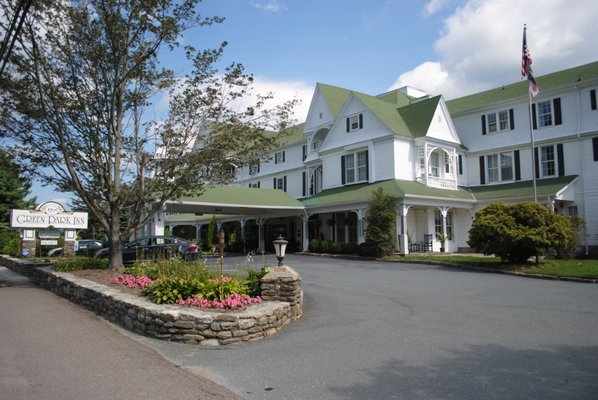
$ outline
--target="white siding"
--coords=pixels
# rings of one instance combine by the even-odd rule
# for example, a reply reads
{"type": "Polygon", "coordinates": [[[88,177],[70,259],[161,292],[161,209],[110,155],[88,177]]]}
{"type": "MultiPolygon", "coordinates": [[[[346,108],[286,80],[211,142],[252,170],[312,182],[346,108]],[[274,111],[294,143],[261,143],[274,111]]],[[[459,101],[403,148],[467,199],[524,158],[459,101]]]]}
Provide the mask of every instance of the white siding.
{"type": "Polygon", "coordinates": [[[395,139],[394,144],[394,179],[410,180],[414,180],[414,155],[413,142],[409,142],[404,140],[395,139]]]}

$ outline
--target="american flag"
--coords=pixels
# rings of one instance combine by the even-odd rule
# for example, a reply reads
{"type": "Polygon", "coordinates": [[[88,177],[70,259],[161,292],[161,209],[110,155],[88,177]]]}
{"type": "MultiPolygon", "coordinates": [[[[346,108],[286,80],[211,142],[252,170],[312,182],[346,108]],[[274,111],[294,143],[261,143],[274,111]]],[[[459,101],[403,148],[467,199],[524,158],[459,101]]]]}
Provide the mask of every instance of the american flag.
{"type": "Polygon", "coordinates": [[[539,89],[536,81],[533,75],[531,64],[532,64],[532,59],[527,45],[526,38],[526,26],[524,25],[523,35],[522,56],[522,68],[521,72],[523,78],[527,77],[529,84],[529,89],[534,97],[539,93],[539,89]]]}

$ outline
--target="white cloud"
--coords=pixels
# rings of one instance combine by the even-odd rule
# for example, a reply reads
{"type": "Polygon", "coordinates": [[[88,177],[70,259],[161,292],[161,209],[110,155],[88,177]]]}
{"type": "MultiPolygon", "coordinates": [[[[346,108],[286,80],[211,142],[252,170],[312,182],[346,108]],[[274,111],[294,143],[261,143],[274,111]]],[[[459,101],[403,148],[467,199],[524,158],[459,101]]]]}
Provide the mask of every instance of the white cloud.
{"type": "Polygon", "coordinates": [[[271,92],[274,98],[266,103],[266,108],[270,108],[295,98],[301,101],[294,109],[294,118],[300,123],[305,121],[314,89],[314,86],[301,81],[278,81],[266,77],[254,76],[253,90],[249,98],[244,101],[244,105],[253,103],[256,94],[264,95],[271,92]]]}
{"type": "MultiPolygon", "coordinates": [[[[314,91],[314,86],[301,81],[279,81],[266,77],[258,76],[254,76],[254,81],[248,94],[241,99],[233,102],[230,106],[241,110],[248,106],[256,103],[257,99],[257,95],[265,95],[269,93],[273,93],[273,98],[265,103],[264,108],[272,108],[293,99],[297,99],[301,102],[294,109],[294,118],[299,123],[304,122],[307,116],[311,99],[314,91]]],[[[168,93],[162,93],[156,97],[152,110],[148,114],[149,119],[158,121],[167,116],[169,105],[170,97],[168,93]]]]}
{"type": "Polygon", "coordinates": [[[256,1],[252,1],[251,4],[254,8],[265,11],[274,13],[286,10],[287,9],[286,7],[275,0],[271,0],[271,1],[262,2],[256,1]]]}
{"type": "MultiPolygon", "coordinates": [[[[400,74],[391,89],[407,85],[414,86],[433,94],[443,94],[448,99],[518,81],[520,77],[521,46],[523,26],[528,23],[528,43],[534,63],[534,74],[540,75],[594,61],[598,52],[598,41],[592,39],[598,36],[598,3],[593,0],[578,0],[573,4],[568,0],[544,0],[540,6],[534,2],[515,0],[468,0],[444,21],[444,28],[434,46],[439,59],[425,62],[411,70],[400,74]]],[[[431,7],[437,1],[433,0],[426,5],[431,7]]]]}
{"type": "Polygon", "coordinates": [[[432,15],[438,12],[444,8],[447,2],[447,0],[429,0],[425,5],[423,11],[423,15],[427,17],[432,15]]]}

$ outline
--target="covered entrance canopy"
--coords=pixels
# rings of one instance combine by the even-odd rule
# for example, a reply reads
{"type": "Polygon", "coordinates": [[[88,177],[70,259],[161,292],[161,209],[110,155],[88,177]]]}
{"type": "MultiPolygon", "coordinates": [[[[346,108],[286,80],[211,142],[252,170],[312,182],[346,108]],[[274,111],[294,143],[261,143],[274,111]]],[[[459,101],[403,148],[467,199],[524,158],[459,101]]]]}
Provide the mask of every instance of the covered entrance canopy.
{"type": "Polygon", "coordinates": [[[272,189],[245,188],[232,186],[218,186],[209,188],[198,197],[183,197],[177,200],[170,200],[165,203],[165,212],[188,213],[199,215],[204,214],[229,214],[271,218],[284,216],[303,215],[304,211],[303,204],[282,190],[272,189]]]}

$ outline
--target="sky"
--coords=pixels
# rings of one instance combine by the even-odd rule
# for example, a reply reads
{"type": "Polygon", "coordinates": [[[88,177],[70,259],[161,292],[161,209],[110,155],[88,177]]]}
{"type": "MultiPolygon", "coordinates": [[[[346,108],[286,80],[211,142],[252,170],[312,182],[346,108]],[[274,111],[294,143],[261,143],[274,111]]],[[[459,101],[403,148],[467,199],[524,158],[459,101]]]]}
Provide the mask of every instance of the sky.
{"type": "MultiPolygon", "coordinates": [[[[594,0],[335,0],[204,0],[198,7],[203,16],[220,16],[226,18],[222,24],[194,28],[185,34],[183,42],[199,49],[212,48],[224,41],[228,42],[221,65],[239,62],[255,77],[255,92],[272,91],[279,102],[296,97],[302,101],[295,111],[297,122],[304,122],[315,87],[318,82],[375,95],[407,85],[450,99],[515,82],[521,80],[521,53],[523,26],[527,23],[527,41],[533,61],[533,72],[537,76],[584,64],[598,60],[598,2],[594,0]]],[[[170,54],[162,52],[161,61],[181,77],[189,70],[189,65],[180,53],[170,54]]],[[[57,194],[35,183],[32,193],[41,202],[51,200],[63,201],[64,194],[57,194]]],[[[157,116],[164,112],[164,101],[157,103],[152,111],[157,116]]]]}

